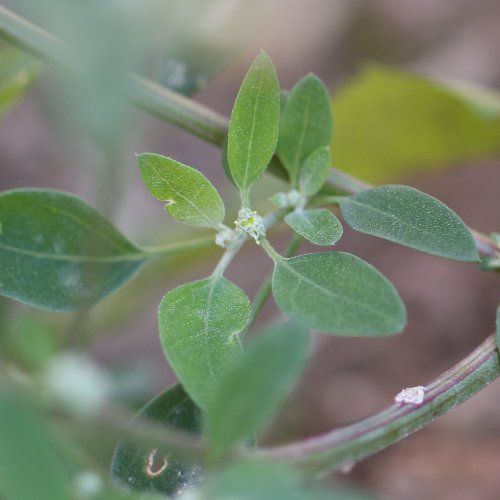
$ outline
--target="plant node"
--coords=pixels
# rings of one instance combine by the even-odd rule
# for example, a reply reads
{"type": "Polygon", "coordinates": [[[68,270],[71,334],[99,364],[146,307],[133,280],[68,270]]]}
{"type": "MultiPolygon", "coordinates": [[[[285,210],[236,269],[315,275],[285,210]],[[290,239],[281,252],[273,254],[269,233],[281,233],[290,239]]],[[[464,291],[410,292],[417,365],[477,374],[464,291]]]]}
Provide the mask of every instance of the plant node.
{"type": "Polygon", "coordinates": [[[257,244],[260,244],[260,240],[265,236],[266,232],[264,222],[261,216],[257,212],[243,206],[238,213],[238,218],[235,222],[237,232],[245,234],[255,240],[257,244]]]}

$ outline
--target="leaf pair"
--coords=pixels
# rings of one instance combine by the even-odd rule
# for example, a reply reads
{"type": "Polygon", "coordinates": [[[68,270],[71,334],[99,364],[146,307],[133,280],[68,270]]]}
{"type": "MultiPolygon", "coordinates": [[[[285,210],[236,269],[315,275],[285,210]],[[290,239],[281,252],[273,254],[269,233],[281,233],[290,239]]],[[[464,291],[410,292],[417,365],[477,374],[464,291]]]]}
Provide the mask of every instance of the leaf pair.
{"type": "MultiPolygon", "coordinates": [[[[278,154],[289,175],[292,189],[297,187],[306,200],[318,192],[326,181],[331,164],[329,150],[333,126],[329,94],[322,81],[314,75],[310,74],[297,83],[288,96],[282,115],[278,146],[278,154]]],[[[285,221],[293,230],[314,244],[325,246],[334,245],[342,236],[342,226],[336,217],[327,209],[307,210],[299,206],[293,213],[286,216],[285,221]]]]}
{"type": "Polygon", "coordinates": [[[301,192],[307,195],[315,194],[323,186],[330,165],[328,147],[331,141],[333,125],[330,100],[328,92],[322,81],[311,73],[296,84],[287,98],[281,121],[278,148],[278,154],[289,175],[292,187],[296,187],[298,182],[301,192]]]}

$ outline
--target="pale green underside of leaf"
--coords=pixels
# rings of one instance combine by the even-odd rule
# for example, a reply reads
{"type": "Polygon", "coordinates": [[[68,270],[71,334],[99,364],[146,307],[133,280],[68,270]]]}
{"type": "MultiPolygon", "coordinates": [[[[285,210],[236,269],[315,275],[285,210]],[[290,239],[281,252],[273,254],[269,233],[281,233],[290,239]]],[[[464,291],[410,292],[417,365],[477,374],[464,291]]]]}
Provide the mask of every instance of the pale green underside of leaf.
{"type": "Polygon", "coordinates": [[[308,347],[308,332],[304,328],[287,322],[269,329],[261,334],[256,340],[251,343],[240,358],[236,359],[222,376],[207,407],[207,433],[213,448],[218,451],[222,451],[256,432],[260,431],[266,425],[293,388],[306,362],[308,347]]]}
{"type": "Polygon", "coordinates": [[[3,47],[0,51],[0,116],[2,116],[24,93],[38,76],[40,72],[41,66],[39,62],[19,50],[9,47],[3,47]]]}
{"type": "Polygon", "coordinates": [[[138,156],[141,173],[147,188],[154,197],[162,201],[168,201],[166,209],[170,216],[179,221],[193,226],[217,228],[223,222],[225,213],[224,206],[219,194],[210,182],[203,174],[191,167],[182,164],[170,158],[150,153],[145,153],[138,156]]]}
{"type": "Polygon", "coordinates": [[[273,63],[263,51],[254,61],[242,84],[232,111],[229,127],[227,152],[229,165],[233,180],[243,193],[247,193],[250,187],[263,173],[270,161],[274,153],[278,138],[280,103],[280,92],[278,79],[273,63]]]}
{"type": "Polygon", "coordinates": [[[61,192],[30,189],[20,189],[0,193],[0,263],[0,294],[40,308],[58,311],[69,311],[91,306],[104,298],[132,277],[144,261],[138,249],[94,209],[77,197],[61,192]]]}
{"type": "MultiPolygon", "coordinates": [[[[174,495],[180,490],[198,485],[202,479],[202,473],[199,465],[178,457],[171,453],[167,457],[168,465],[164,472],[155,477],[148,476],[145,472],[145,467],[149,456],[152,450],[128,443],[126,437],[118,445],[115,451],[111,466],[111,477],[123,487],[130,490],[168,495],[174,495]]],[[[164,425],[197,436],[201,435],[202,421],[202,413],[191,400],[179,383],[150,401],[138,414],[134,420],[136,424],[146,421],[164,425]]],[[[154,463],[161,465],[163,456],[157,456],[154,463]]]]}
{"type": "Polygon", "coordinates": [[[452,210],[439,200],[417,190],[406,186],[388,185],[361,192],[353,196],[341,200],[340,205],[343,217],[352,228],[364,233],[380,237],[430,254],[457,260],[470,261],[475,261],[479,258],[474,239],[464,223],[452,210]]]}
{"type": "Polygon", "coordinates": [[[301,193],[307,196],[312,196],[318,192],[322,188],[326,181],[331,167],[331,159],[328,147],[321,147],[310,154],[306,159],[300,171],[299,182],[299,188],[301,193]]]}
{"type": "Polygon", "coordinates": [[[336,128],[331,148],[333,164],[351,174],[371,182],[379,182],[411,172],[441,168],[472,159],[488,157],[500,151],[500,94],[488,91],[458,89],[453,84],[450,88],[444,83],[430,80],[422,76],[382,66],[370,66],[334,94],[333,100],[336,128]]]}
{"type": "Polygon", "coordinates": [[[295,231],[309,241],[317,245],[326,246],[333,245],[341,238],[343,231],[342,226],[336,216],[327,209],[313,209],[311,210],[301,210],[290,213],[285,218],[286,223],[295,231]]]}
{"type": "Polygon", "coordinates": [[[205,408],[212,388],[230,360],[242,349],[238,336],[246,326],[250,312],[250,303],[248,298],[240,288],[222,277],[212,277],[206,279],[182,285],[168,293],[161,302],[159,312],[160,339],[166,355],[178,378],[192,398],[200,407],[205,408]]]}
{"type": "Polygon", "coordinates": [[[292,183],[296,182],[301,168],[306,158],[320,147],[328,146],[331,141],[333,124],[332,119],[330,99],[328,92],[321,80],[313,75],[308,75],[295,85],[288,97],[281,121],[278,146],[278,154],[290,176],[292,183]]]}
{"type": "Polygon", "coordinates": [[[324,252],[304,255],[287,259],[281,259],[276,262],[273,278],[273,294],[277,304],[283,313],[295,321],[317,330],[338,335],[382,336],[397,333],[403,329],[406,321],[405,307],[393,285],[374,267],[353,255],[340,252],[324,252]]]}

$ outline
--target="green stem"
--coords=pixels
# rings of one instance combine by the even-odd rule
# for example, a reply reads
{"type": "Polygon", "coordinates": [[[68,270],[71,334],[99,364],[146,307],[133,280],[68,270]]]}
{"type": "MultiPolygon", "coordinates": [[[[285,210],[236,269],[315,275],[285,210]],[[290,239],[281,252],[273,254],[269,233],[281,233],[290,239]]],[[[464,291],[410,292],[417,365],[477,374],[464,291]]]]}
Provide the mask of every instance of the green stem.
{"type": "MultiPolygon", "coordinates": [[[[272,274],[270,272],[257,292],[253,301],[250,317],[247,327],[247,331],[255,321],[269,298],[272,290],[272,274]]],[[[298,250],[303,240],[301,236],[295,234],[284,252],[284,257],[292,257],[298,250]]]]}
{"type": "MultiPolygon", "coordinates": [[[[150,113],[175,125],[200,138],[217,145],[221,146],[227,133],[228,122],[225,118],[213,111],[181,95],[151,81],[136,75],[131,75],[129,81],[129,92],[130,98],[134,104],[150,113]]],[[[65,42],[32,23],[13,13],[3,6],[0,6],[0,36],[48,63],[73,70],[77,69],[73,63],[79,59],[65,42]]]]}
{"type": "Polygon", "coordinates": [[[276,264],[284,259],[283,258],[274,248],[266,238],[262,238],[260,242],[261,246],[272,260],[273,260],[275,264],[276,264]]]}
{"type": "Polygon", "coordinates": [[[348,426],[284,446],[259,450],[255,453],[259,458],[293,463],[313,472],[322,472],[350,468],[357,462],[391,445],[423,427],[471,397],[500,376],[500,361],[495,341],[495,334],[487,338],[479,347],[460,362],[425,387],[425,399],[421,405],[395,403],[375,415],[348,426]]]}
{"type": "Polygon", "coordinates": [[[228,248],[219,261],[212,274],[213,277],[222,277],[225,271],[229,265],[241,248],[245,242],[246,238],[242,236],[237,240],[228,248]]]}
{"type": "Polygon", "coordinates": [[[141,252],[138,254],[143,258],[147,258],[147,259],[166,256],[204,248],[214,245],[214,235],[207,236],[183,241],[170,243],[154,246],[140,248],[141,252]]]}
{"type": "Polygon", "coordinates": [[[46,62],[58,65],[64,65],[68,58],[69,47],[63,41],[27,20],[17,15],[0,4],[0,33],[3,38],[38,58],[40,58],[46,62]]]}
{"type": "Polygon", "coordinates": [[[228,121],[224,117],[194,101],[147,79],[133,74],[130,83],[130,98],[135,105],[153,115],[183,129],[193,135],[218,146],[222,146],[228,127],[228,121]]]}

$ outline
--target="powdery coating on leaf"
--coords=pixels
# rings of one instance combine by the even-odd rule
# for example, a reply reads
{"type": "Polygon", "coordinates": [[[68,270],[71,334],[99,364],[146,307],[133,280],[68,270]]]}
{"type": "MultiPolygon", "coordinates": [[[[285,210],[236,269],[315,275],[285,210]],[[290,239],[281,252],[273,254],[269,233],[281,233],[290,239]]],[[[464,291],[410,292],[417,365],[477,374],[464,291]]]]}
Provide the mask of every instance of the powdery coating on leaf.
{"type": "Polygon", "coordinates": [[[273,63],[265,53],[261,53],[255,60],[244,80],[237,97],[231,116],[228,135],[227,157],[233,179],[242,192],[247,193],[250,187],[263,173],[270,161],[275,150],[278,138],[280,95],[279,83],[273,63]]]}
{"type": "Polygon", "coordinates": [[[322,252],[278,260],[273,275],[273,294],[280,310],[293,320],[317,330],[338,335],[350,335],[376,336],[393,334],[402,330],[406,321],[405,307],[393,285],[374,267],[353,255],[341,252],[322,252]]]}
{"type": "Polygon", "coordinates": [[[57,191],[33,189],[18,189],[0,193],[0,212],[3,224],[3,231],[0,236],[0,294],[13,298],[34,306],[57,311],[69,311],[88,307],[101,300],[133,276],[142,263],[138,249],[131,243],[108,221],[82,200],[72,195],[57,191]]]}
{"type": "Polygon", "coordinates": [[[405,388],[395,396],[394,401],[397,403],[409,404],[420,405],[424,401],[425,393],[425,388],[422,386],[415,386],[417,387],[405,388]]]}
{"type": "Polygon", "coordinates": [[[160,338],[166,355],[176,374],[188,393],[198,405],[204,408],[211,389],[229,360],[241,351],[238,335],[246,326],[250,312],[250,302],[245,293],[238,287],[224,278],[213,277],[207,279],[181,285],[167,294],[160,304],[159,315],[160,338]]]}
{"type": "Polygon", "coordinates": [[[430,254],[458,260],[471,261],[478,260],[478,254],[474,239],[459,216],[439,200],[408,186],[388,185],[364,191],[341,200],[340,205],[343,217],[352,228],[361,232],[383,238],[430,254]]]}
{"type": "Polygon", "coordinates": [[[292,213],[288,214],[285,218],[286,223],[294,230],[309,241],[317,245],[326,246],[335,244],[340,238],[343,232],[342,226],[333,213],[326,209],[316,209],[312,210],[298,210],[292,213]]]}

